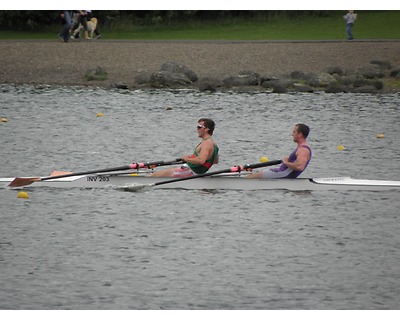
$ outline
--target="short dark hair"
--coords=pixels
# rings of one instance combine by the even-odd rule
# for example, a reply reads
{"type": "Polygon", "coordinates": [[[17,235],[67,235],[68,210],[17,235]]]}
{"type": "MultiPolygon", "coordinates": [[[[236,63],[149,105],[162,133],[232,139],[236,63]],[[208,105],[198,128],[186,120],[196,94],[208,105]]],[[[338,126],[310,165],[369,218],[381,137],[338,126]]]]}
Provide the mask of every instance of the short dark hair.
{"type": "Polygon", "coordinates": [[[215,124],[213,120],[209,118],[201,118],[197,121],[200,122],[204,122],[204,126],[209,129],[208,132],[211,136],[212,135],[215,128],[215,124]]]}
{"type": "Polygon", "coordinates": [[[302,133],[303,137],[306,138],[308,137],[310,130],[310,129],[306,124],[302,123],[300,123],[296,124],[296,125],[298,132],[302,133]]]}

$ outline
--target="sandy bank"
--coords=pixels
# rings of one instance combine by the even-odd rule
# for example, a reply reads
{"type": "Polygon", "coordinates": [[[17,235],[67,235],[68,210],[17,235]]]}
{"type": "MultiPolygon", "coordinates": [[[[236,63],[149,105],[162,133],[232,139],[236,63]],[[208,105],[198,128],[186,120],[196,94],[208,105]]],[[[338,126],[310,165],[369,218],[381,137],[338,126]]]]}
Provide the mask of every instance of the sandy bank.
{"type": "Polygon", "coordinates": [[[306,42],[228,41],[108,41],[103,39],[96,41],[78,41],[67,43],[56,41],[0,41],[0,83],[32,84],[83,85],[109,86],[115,83],[125,83],[131,86],[135,86],[135,76],[139,70],[144,69],[150,72],[158,71],[164,62],[172,61],[185,65],[196,73],[199,78],[210,76],[219,77],[234,75],[243,70],[249,70],[264,75],[288,73],[297,70],[305,72],[318,72],[328,66],[340,66],[345,69],[355,69],[363,66],[373,60],[388,60],[393,67],[400,67],[400,41],[352,41],[306,42]],[[100,82],[88,82],[83,78],[87,70],[100,65],[108,74],[108,80],[100,82]]]}

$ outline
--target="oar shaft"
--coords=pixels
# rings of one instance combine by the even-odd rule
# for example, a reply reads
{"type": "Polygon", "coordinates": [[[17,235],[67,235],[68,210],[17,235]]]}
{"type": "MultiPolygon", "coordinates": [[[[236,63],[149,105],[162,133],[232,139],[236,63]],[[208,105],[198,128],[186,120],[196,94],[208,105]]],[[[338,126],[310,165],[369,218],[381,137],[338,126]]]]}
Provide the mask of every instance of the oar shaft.
{"type": "Polygon", "coordinates": [[[218,174],[239,172],[244,171],[251,169],[263,167],[276,165],[281,163],[283,161],[279,160],[274,160],[272,161],[265,162],[254,164],[248,164],[241,166],[235,166],[228,169],[226,169],[218,171],[209,172],[202,174],[195,175],[186,177],[173,179],[165,181],[162,181],[154,183],[154,186],[183,181],[193,179],[199,178],[216,175],[218,174]]]}
{"type": "Polygon", "coordinates": [[[128,165],[111,168],[101,169],[75,173],[72,173],[61,175],[45,177],[40,179],[42,181],[56,179],[69,177],[76,176],[92,174],[108,172],[112,172],[119,171],[136,169],[143,168],[149,168],[155,166],[162,166],[183,163],[183,159],[174,159],[176,160],[166,161],[159,161],[149,162],[133,163],[128,165]]]}
{"type": "Polygon", "coordinates": [[[191,176],[180,178],[173,179],[165,181],[162,181],[154,183],[154,186],[160,185],[177,182],[182,181],[199,178],[203,177],[210,176],[218,174],[234,172],[230,170],[232,169],[227,169],[225,170],[216,171],[202,174],[200,174],[191,176]]]}
{"type": "Polygon", "coordinates": [[[158,161],[150,162],[136,163],[136,168],[134,169],[143,168],[150,168],[154,166],[164,166],[178,164],[184,163],[184,162],[181,158],[177,158],[177,159],[169,161],[158,161]]]}
{"type": "Polygon", "coordinates": [[[40,180],[42,181],[56,179],[69,177],[76,176],[92,174],[99,173],[107,172],[120,171],[124,170],[135,169],[136,168],[135,164],[131,164],[129,165],[111,168],[96,170],[80,172],[76,173],[72,173],[60,175],[45,177],[41,178],[40,180]]]}
{"type": "Polygon", "coordinates": [[[70,173],[39,178],[40,177],[23,178],[19,178],[17,177],[7,186],[11,188],[20,187],[29,185],[35,182],[69,177],[100,173],[120,171],[135,169],[144,168],[151,168],[157,166],[171,165],[175,164],[184,163],[183,159],[177,159],[170,161],[161,161],[138,163],[134,163],[127,165],[118,167],[94,170],[75,173],[70,173]]]}

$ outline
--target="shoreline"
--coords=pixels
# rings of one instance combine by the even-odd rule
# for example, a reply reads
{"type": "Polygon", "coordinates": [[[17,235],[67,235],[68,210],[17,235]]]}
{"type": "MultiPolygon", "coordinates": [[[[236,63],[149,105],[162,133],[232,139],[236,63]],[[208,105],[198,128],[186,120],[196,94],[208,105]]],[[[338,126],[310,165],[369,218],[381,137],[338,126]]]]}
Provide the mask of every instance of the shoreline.
{"type": "Polygon", "coordinates": [[[254,72],[264,76],[280,75],[298,71],[309,73],[317,73],[329,67],[339,66],[345,70],[355,70],[368,64],[373,60],[389,61],[393,68],[400,68],[400,41],[396,40],[311,41],[193,41],[188,40],[166,41],[140,40],[136,41],[122,40],[99,40],[89,41],[78,40],[65,43],[54,40],[0,40],[0,84],[18,84],[112,87],[116,83],[124,83],[130,88],[138,88],[135,78],[139,73],[145,71],[149,73],[157,72],[165,62],[173,62],[184,65],[195,72],[199,78],[213,77],[220,78],[237,75],[244,70],[254,72]],[[89,81],[85,79],[86,71],[99,66],[107,72],[109,79],[102,81],[89,81]]]}

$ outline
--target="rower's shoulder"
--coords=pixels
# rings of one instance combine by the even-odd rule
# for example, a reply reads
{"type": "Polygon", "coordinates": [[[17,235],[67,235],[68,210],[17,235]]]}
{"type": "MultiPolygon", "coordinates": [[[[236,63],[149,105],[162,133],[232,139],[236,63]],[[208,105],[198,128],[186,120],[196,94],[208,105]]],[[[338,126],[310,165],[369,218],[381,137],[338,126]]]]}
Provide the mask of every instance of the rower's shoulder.
{"type": "Polygon", "coordinates": [[[307,144],[303,144],[297,147],[297,151],[298,155],[300,153],[306,153],[311,155],[311,147],[307,144]]]}
{"type": "Polygon", "coordinates": [[[211,138],[207,138],[207,139],[202,141],[202,146],[208,149],[209,150],[214,150],[215,148],[219,148],[216,142],[210,137],[211,138]]]}
{"type": "Polygon", "coordinates": [[[216,145],[215,141],[211,138],[213,137],[209,137],[207,138],[202,140],[201,144],[210,145],[216,145]]]}

